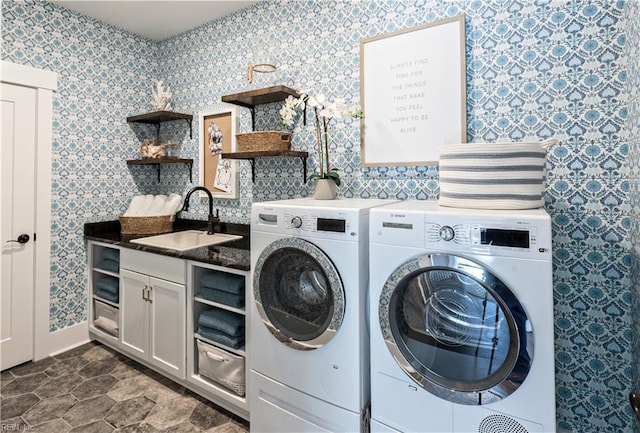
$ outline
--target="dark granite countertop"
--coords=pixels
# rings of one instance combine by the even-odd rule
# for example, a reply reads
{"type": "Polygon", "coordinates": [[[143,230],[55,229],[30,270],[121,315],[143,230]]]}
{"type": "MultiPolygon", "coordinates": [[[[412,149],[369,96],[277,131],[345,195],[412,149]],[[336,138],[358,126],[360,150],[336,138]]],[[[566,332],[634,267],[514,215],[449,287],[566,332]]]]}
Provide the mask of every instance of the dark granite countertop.
{"type": "MultiPolygon", "coordinates": [[[[220,223],[222,233],[242,235],[243,238],[219,244],[182,251],[173,250],[132,243],[131,240],[153,235],[126,235],[120,233],[120,224],[118,220],[84,224],[84,238],[88,240],[97,241],[146,252],[222,266],[246,271],[250,270],[250,254],[249,225],[226,223],[220,223]]],[[[193,230],[206,230],[206,221],[198,220],[176,219],[173,226],[174,231],[193,230]]]]}

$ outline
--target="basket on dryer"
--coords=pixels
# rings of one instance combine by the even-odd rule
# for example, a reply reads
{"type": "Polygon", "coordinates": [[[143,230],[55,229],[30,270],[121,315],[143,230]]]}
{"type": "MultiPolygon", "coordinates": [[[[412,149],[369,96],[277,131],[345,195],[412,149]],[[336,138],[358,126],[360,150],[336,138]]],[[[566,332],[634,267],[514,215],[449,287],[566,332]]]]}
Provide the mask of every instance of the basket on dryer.
{"type": "Polygon", "coordinates": [[[545,187],[545,167],[547,147],[555,143],[554,138],[540,142],[480,143],[456,144],[443,146],[440,151],[439,174],[440,193],[439,202],[441,206],[484,209],[527,209],[538,208],[544,205],[543,195],[545,187]]]}

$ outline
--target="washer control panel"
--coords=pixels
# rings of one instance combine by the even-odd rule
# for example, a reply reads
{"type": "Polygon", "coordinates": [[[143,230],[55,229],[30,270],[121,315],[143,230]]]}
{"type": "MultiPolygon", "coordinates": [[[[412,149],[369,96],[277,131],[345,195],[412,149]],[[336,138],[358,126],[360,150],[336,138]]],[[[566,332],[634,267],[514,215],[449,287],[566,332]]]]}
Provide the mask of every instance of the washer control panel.
{"type": "Polygon", "coordinates": [[[284,228],[285,232],[293,232],[300,233],[302,232],[330,234],[336,236],[355,236],[355,231],[358,225],[353,223],[351,215],[343,214],[339,212],[327,214],[320,211],[316,212],[310,211],[284,209],[284,228]]]}

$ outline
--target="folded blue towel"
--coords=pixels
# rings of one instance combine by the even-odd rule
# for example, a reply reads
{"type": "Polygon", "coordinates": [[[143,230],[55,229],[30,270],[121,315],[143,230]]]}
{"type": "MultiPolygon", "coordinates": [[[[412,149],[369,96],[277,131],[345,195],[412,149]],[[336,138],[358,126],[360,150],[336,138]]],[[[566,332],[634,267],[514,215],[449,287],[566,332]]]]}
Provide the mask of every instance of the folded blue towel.
{"type": "Polygon", "coordinates": [[[200,281],[201,285],[205,287],[225,291],[234,294],[240,294],[244,292],[244,286],[245,282],[243,276],[223,272],[209,271],[202,274],[200,281]]]}
{"type": "Polygon", "coordinates": [[[236,337],[244,333],[244,316],[238,314],[233,312],[220,309],[210,309],[202,312],[197,320],[199,325],[219,331],[231,337],[236,337]]]}
{"type": "Polygon", "coordinates": [[[117,278],[109,276],[100,276],[96,281],[95,285],[97,289],[101,290],[117,295],[119,290],[119,281],[117,278]]]}
{"type": "Polygon", "coordinates": [[[119,262],[119,250],[111,248],[104,248],[101,255],[102,259],[115,260],[113,261],[119,262]]]}
{"type": "Polygon", "coordinates": [[[245,306],[245,300],[244,293],[240,295],[236,295],[231,293],[220,290],[213,289],[202,287],[201,293],[202,297],[209,300],[227,305],[234,307],[241,308],[245,306]]]}
{"type": "Polygon", "coordinates": [[[97,267],[101,269],[117,273],[119,270],[119,262],[115,260],[109,259],[103,259],[98,263],[97,267]]]}
{"type": "Polygon", "coordinates": [[[99,297],[105,299],[114,303],[118,303],[119,301],[119,296],[118,294],[114,294],[110,292],[103,290],[99,289],[94,293],[99,297]]]}
{"type": "Polygon", "coordinates": [[[208,328],[200,325],[197,329],[197,333],[201,336],[210,340],[224,345],[232,348],[237,349],[244,345],[244,335],[236,337],[231,337],[214,329],[208,328]]]}

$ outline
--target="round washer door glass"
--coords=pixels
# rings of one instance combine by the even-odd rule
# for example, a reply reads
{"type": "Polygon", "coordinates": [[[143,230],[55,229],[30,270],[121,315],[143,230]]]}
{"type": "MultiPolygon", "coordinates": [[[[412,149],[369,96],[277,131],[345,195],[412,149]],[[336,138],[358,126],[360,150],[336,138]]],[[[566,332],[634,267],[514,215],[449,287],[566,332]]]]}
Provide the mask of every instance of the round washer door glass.
{"type": "Polygon", "coordinates": [[[264,249],[258,258],[254,272],[253,292],[257,309],[267,329],[282,343],[299,350],[310,350],[318,348],[327,343],[335,334],[339,328],[344,316],[344,289],[337,270],[325,253],[313,244],[298,238],[284,238],[273,242],[264,249]]]}
{"type": "Polygon", "coordinates": [[[409,260],[394,271],[383,286],[379,306],[379,316],[382,333],[387,347],[402,369],[425,390],[449,401],[472,405],[488,404],[505,398],[518,388],[528,374],[533,357],[533,333],[524,309],[510,289],[496,276],[480,264],[457,256],[442,254],[427,254],[409,260]]]}

